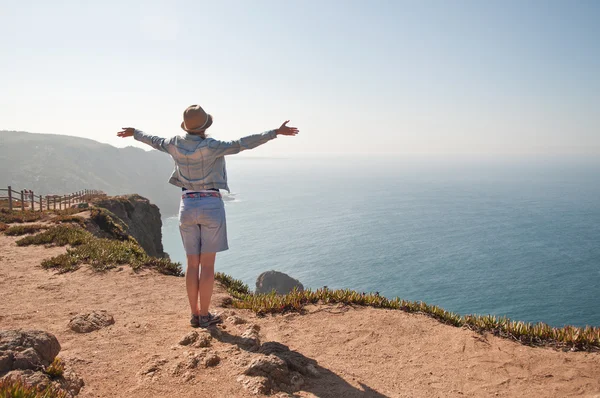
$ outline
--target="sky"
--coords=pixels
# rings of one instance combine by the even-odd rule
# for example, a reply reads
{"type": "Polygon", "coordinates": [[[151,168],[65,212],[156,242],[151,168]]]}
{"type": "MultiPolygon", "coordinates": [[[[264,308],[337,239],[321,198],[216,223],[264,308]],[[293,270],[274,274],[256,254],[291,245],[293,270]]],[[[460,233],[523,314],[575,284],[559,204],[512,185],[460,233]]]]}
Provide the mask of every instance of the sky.
{"type": "Polygon", "coordinates": [[[0,0],[0,129],[81,136],[120,147],[143,144],[115,136],[120,127],[130,126],[164,137],[181,134],[182,111],[191,104],[199,104],[215,118],[208,134],[217,139],[230,140],[278,127],[285,119],[301,130],[297,137],[282,137],[250,152],[255,156],[279,156],[345,154],[388,155],[600,155],[600,2],[595,0],[457,1],[348,0],[130,1],[0,0]]]}

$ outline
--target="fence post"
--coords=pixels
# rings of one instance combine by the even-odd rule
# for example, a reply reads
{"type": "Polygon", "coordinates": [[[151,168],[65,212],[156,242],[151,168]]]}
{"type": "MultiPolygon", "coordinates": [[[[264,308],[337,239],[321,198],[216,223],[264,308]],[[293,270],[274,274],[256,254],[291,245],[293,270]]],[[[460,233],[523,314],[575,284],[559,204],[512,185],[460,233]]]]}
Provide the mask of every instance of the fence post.
{"type": "Polygon", "coordinates": [[[71,205],[71,195],[70,194],[67,198],[69,199],[67,199],[68,201],[68,206],[70,209],[71,205]]]}
{"type": "Polygon", "coordinates": [[[31,202],[31,210],[34,211],[35,211],[35,207],[34,196],[35,196],[33,191],[30,192],[31,198],[30,196],[31,202]]]}
{"type": "Polygon", "coordinates": [[[43,212],[43,199],[41,194],[39,197],[39,202],[40,212],[43,212]]]}
{"type": "Polygon", "coordinates": [[[9,210],[11,211],[13,210],[12,205],[12,190],[11,186],[8,186],[8,192],[9,210]]]}
{"type": "Polygon", "coordinates": [[[22,189],[21,192],[21,207],[22,211],[25,211],[24,194],[24,192],[22,189]]]}
{"type": "Polygon", "coordinates": [[[53,210],[56,210],[56,195],[53,195],[53,210]]]}

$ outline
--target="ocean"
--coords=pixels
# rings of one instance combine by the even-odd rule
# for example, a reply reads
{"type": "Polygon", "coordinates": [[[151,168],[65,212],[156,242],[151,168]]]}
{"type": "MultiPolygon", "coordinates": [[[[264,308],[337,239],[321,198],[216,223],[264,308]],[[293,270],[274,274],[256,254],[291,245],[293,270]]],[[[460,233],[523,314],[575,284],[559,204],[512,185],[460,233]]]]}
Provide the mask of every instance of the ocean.
{"type": "MultiPolygon", "coordinates": [[[[217,255],[216,269],[242,280],[253,289],[257,275],[273,268],[300,280],[308,288],[348,288],[363,292],[378,292],[385,296],[426,302],[460,314],[491,314],[529,322],[544,322],[551,325],[600,326],[600,161],[587,158],[430,159],[413,157],[332,158],[249,158],[227,157],[228,176],[232,193],[225,196],[230,250],[217,255]]],[[[177,215],[167,215],[163,220],[163,244],[172,259],[185,265],[185,256],[179,235],[177,215]]]]}

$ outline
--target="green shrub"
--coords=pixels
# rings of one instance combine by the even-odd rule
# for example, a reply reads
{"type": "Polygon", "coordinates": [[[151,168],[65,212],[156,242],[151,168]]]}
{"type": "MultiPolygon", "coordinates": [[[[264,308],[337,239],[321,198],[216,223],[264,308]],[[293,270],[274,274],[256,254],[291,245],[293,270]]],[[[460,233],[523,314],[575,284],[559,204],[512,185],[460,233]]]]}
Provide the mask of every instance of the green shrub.
{"type": "Polygon", "coordinates": [[[220,272],[216,272],[215,275],[215,279],[221,283],[226,288],[231,292],[235,292],[237,294],[249,294],[250,292],[248,285],[244,284],[241,280],[235,279],[230,276],[220,272]]]}
{"type": "Polygon", "coordinates": [[[0,222],[7,223],[15,223],[32,222],[40,220],[44,217],[44,212],[36,212],[29,210],[24,211],[16,210],[11,211],[7,209],[1,208],[0,211],[0,222]]]}
{"type": "Polygon", "coordinates": [[[45,368],[44,372],[48,375],[53,379],[56,379],[62,377],[64,373],[64,365],[60,359],[57,356],[49,366],[45,368]]]}
{"type": "Polygon", "coordinates": [[[79,268],[80,264],[90,264],[96,271],[105,271],[124,264],[130,264],[133,269],[137,271],[146,268],[152,268],[163,274],[178,276],[182,276],[181,264],[172,262],[168,259],[158,258],[148,256],[141,246],[133,239],[119,240],[96,237],[89,232],[76,225],[65,225],[61,224],[50,228],[43,232],[36,235],[24,237],[16,242],[18,246],[35,245],[52,245],[61,246],[70,245],[66,253],[44,260],[41,264],[43,268],[56,270],[60,273],[73,271],[79,268]]]}
{"type": "Polygon", "coordinates": [[[70,215],[59,215],[53,219],[52,222],[56,224],[67,223],[76,223],[80,225],[81,226],[85,226],[85,220],[84,218],[80,216],[70,215]]]}
{"type": "Polygon", "coordinates": [[[127,234],[125,225],[118,217],[108,210],[103,208],[93,208],[91,211],[91,217],[92,221],[98,225],[101,230],[109,234],[112,238],[120,240],[127,240],[131,238],[129,234],[127,234]]]}
{"type": "Polygon", "coordinates": [[[67,398],[68,396],[66,392],[51,385],[44,389],[34,387],[25,383],[19,378],[10,378],[0,379],[0,397],[3,398],[67,398]]]}
{"type": "Polygon", "coordinates": [[[40,224],[32,224],[28,225],[18,225],[9,227],[3,232],[7,235],[12,236],[17,236],[35,233],[39,231],[44,229],[48,229],[48,227],[44,225],[40,224]]]}
{"type": "Polygon", "coordinates": [[[58,225],[36,235],[25,237],[15,242],[18,246],[37,245],[50,245],[63,246],[67,245],[76,246],[80,245],[93,238],[92,234],[78,227],[69,225],[58,225]]]}

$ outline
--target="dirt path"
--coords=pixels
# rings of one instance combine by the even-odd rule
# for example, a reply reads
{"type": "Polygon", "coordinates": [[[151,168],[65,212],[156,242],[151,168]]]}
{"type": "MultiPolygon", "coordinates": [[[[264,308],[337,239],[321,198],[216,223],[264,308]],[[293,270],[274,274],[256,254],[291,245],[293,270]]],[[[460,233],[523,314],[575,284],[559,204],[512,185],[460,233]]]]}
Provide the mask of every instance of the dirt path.
{"type": "MultiPolygon", "coordinates": [[[[14,242],[18,239],[0,234],[0,329],[20,328],[45,330],[55,334],[63,347],[59,356],[86,381],[79,397],[255,397],[236,380],[250,360],[259,356],[240,347],[240,337],[251,323],[260,325],[260,342],[276,342],[288,347],[302,360],[316,363],[317,377],[307,378],[297,397],[469,397],[501,396],[563,397],[574,396],[600,397],[600,354],[567,353],[545,348],[532,348],[492,336],[482,336],[467,330],[444,325],[423,315],[378,309],[318,306],[310,307],[307,315],[289,315],[259,318],[247,311],[234,311],[248,324],[234,325],[228,322],[208,348],[200,349],[178,345],[181,338],[192,330],[188,325],[188,311],[183,278],[165,276],[150,272],[135,274],[127,267],[103,274],[95,273],[85,267],[73,273],[58,275],[39,268],[42,259],[64,252],[65,248],[17,247],[14,242]],[[86,334],[75,333],[68,328],[68,322],[76,313],[104,309],[115,317],[115,325],[86,334]],[[217,354],[222,361],[215,367],[198,366],[183,374],[176,372],[176,366],[195,352],[217,354]]],[[[217,288],[214,302],[219,303],[227,296],[223,289],[217,288]]]]}

